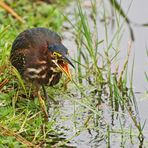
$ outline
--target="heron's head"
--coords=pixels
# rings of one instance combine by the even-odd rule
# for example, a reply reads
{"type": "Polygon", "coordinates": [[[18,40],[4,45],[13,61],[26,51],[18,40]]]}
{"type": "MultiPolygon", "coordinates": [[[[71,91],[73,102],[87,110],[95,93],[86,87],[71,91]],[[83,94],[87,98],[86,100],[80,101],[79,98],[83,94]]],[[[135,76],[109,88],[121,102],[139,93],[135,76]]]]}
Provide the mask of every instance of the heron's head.
{"type": "Polygon", "coordinates": [[[52,44],[54,45],[49,45],[48,48],[48,50],[50,54],[52,62],[59,68],[59,70],[65,73],[70,80],[71,78],[71,74],[69,69],[69,65],[71,65],[74,69],[74,66],[72,62],[71,61],[70,57],[68,55],[68,49],[62,44],[52,44]]]}

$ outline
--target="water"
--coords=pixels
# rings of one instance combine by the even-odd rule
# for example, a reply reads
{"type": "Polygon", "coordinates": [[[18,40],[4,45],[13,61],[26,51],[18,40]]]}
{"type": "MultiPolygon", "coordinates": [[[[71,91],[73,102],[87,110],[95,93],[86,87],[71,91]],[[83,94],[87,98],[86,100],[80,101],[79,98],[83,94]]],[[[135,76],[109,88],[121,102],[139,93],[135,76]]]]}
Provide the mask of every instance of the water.
{"type": "MultiPolygon", "coordinates": [[[[127,114],[123,119],[122,115],[117,118],[116,119],[117,115],[114,115],[114,121],[110,118],[112,117],[111,110],[107,108],[105,102],[102,108],[103,113],[103,117],[100,119],[99,117],[99,125],[101,130],[97,132],[95,128],[91,127],[90,130],[86,128],[83,128],[83,124],[86,119],[90,116],[89,112],[84,112],[84,108],[78,104],[74,104],[74,102],[70,100],[64,100],[61,109],[61,115],[68,118],[67,120],[59,119],[59,126],[63,126],[68,129],[65,133],[67,138],[72,139],[70,144],[79,148],[102,147],[106,147],[107,143],[106,139],[104,136],[104,132],[106,132],[106,128],[102,122],[108,122],[111,126],[114,122],[113,128],[116,129],[116,123],[117,125],[117,129],[119,128],[118,123],[119,125],[119,118],[123,121],[123,126],[125,129],[129,126],[133,124],[129,116],[127,114]],[[83,115],[81,116],[75,117],[74,113],[75,114],[83,115]]],[[[144,72],[148,73],[148,69],[147,67],[148,63],[148,59],[146,53],[146,47],[148,47],[148,28],[144,27],[139,27],[133,24],[136,23],[140,24],[145,22],[146,24],[148,11],[147,7],[148,5],[148,1],[144,0],[138,1],[140,0],[133,0],[128,16],[133,23],[132,27],[134,31],[135,40],[132,44],[132,50],[129,65],[130,70],[132,66],[133,56],[135,56],[134,73],[134,77],[133,82],[134,90],[138,104],[140,115],[141,123],[144,123],[145,120],[148,120],[147,111],[148,113],[147,103],[148,105],[148,96],[145,95],[145,93],[148,89],[148,84],[145,77],[144,72]]],[[[130,147],[138,147],[139,143],[138,139],[134,140],[136,145],[132,145],[129,137],[125,134],[123,138],[120,134],[111,134],[111,146],[118,147],[123,147],[121,146],[130,147]],[[124,137],[128,141],[124,144],[124,137]]],[[[75,55],[77,51],[72,32],[72,29],[68,23],[65,23],[66,28],[71,28],[63,32],[64,39],[63,42],[70,50],[70,55],[75,55]]],[[[124,32],[121,43],[119,47],[122,53],[120,59],[122,63],[127,53],[128,43],[130,40],[130,35],[128,29],[126,25],[124,25],[124,32]]],[[[105,39],[105,35],[104,24],[101,24],[98,17],[98,25],[99,23],[98,30],[100,39],[105,39]]],[[[89,0],[88,1],[84,1],[83,6],[85,10],[87,10],[88,15],[90,12],[90,4],[89,0]]],[[[121,3],[123,9],[127,12],[130,2],[131,1],[125,1],[121,3]]],[[[148,124],[146,124],[144,130],[145,136],[145,140],[148,141],[148,124]]],[[[66,9],[71,13],[75,6],[71,5],[66,9]]],[[[111,40],[113,32],[108,29],[109,34],[108,35],[109,40],[111,40]]],[[[94,124],[93,121],[88,124],[94,124]]],[[[72,15],[68,16],[72,19],[72,15]]],[[[129,78],[131,74],[129,71],[129,78]]]]}
{"type": "MultiPolygon", "coordinates": [[[[148,91],[148,83],[145,77],[144,72],[148,73],[148,57],[146,53],[146,47],[148,47],[148,27],[138,27],[134,25],[133,24],[133,28],[135,36],[135,41],[132,49],[135,54],[135,62],[134,79],[133,83],[135,92],[141,92],[141,94],[136,93],[136,97],[138,104],[141,120],[143,122],[146,120],[148,120],[148,116],[147,115],[148,109],[146,105],[147,103],[148,105],[148,95],[144,94],[144,92],[148,91]]],[[[147,19],[148,9],[147,10],[148,1],[144,0],[138,1],[139,0],[134,0],[128,15],[131,20],[136,23],[140,24],[147,23],[147,19]]],[[[148,139],[148,132],[147,134],[148,128],[148,122],[145,126],[144,130],[146,134],[145,134],[148,139]]],[[[126,43],[126,33],[122,43],[124,46],[124,40],[126,43]]],[[[125,10],[126,6],[127,5],[122,5],[125,7],[123,7],[125,10]]]]}

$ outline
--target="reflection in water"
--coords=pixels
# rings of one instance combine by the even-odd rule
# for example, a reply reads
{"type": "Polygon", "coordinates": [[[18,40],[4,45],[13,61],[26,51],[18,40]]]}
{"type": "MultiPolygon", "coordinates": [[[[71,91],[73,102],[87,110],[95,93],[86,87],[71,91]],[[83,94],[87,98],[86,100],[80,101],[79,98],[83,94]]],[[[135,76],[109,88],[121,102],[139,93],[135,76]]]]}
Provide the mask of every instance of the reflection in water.
{"type": "MultiPolygon", "coordinates": [[[[115,107],[108,106],[110,103],[107,98],[107,96],[103,98],[100,104],[95,104],[93,100],[86,103],[89,106],[84,106],[75,102],[74,98],[84,99],[83,96],[78,96],[76,90],[72,96],[76,96],[73,98],[70,93],[69,96],[66,96],[67,99],[64,99],[63,93],[59,94],[57,100],[59,100],[59,104],[56,105],[52,104],[54,106],[50,107],[49,113],[52,119],[54,119],[57,124],[56,128],[61,134],[58,136],[59,140],[64,142],[64,146],[71,147],[76,147],[80,148],[87,147],[104,147],[105,145],[117,147],[129,145],[133,146],[137,143],[139,143],[139,147],[142,147],[144,138],[142,131],[142,127],[139,121],[139,117],[134,105],[132,101],[127,99],[125,101],[124,107],[119,105],[118,110],[115,111],[115,107]],[[136,141],[138,136],[139,142],[136,141]],[[93,108],[94,112],[92,112],[91,108],[93,108]],[[132,127],[137,127],[135,128],[132,127]]],[[[98,94],[86,92],[91,95],[94,99],[98,97],[98,94]]],[[[129,98],[128,90],[126,96],[128,98],[129,98]]],[[[103,92],[102,95],[103,97],[103,92]]],[[[87,101],[89,100],[84,100],[87,101]]]]}

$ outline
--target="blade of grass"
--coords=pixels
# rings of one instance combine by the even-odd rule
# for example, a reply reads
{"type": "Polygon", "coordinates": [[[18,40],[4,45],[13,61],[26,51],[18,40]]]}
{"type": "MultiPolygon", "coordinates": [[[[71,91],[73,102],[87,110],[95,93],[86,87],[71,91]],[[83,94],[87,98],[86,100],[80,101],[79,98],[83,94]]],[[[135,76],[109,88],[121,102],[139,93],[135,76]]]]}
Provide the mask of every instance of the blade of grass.
{"type": "MultiPolygon", "coordinates": [[[[120,15],[124,18],[126,23],[127,23],[130,33],[132,41],[134,41],[134,35],[133,30],[131,26],[131,23],[129,19],[125,13],[122,8],[116,0],[110,0],[110,3],[112,6],[113,7],[117,10],[120,15]]],[[[134,0],[132,0],[132,1],[133,1],[134,0]]]]}
{"type": "Polygon", "coordinates": [[[15,74],[19,81],[24,91],[26,96],[28,96],[26,88],[24,82],[21,77],[19,73],[16,69],[16,68],[13,67],[13,73],[15,74]]]}
{"type": "Polygon", "coordinates": [[[13,9],[4,2],[0,1],[0,6],[6,10],[7,11],[18,20],[22,23],[24,23],[24,21],[13,9]]]}

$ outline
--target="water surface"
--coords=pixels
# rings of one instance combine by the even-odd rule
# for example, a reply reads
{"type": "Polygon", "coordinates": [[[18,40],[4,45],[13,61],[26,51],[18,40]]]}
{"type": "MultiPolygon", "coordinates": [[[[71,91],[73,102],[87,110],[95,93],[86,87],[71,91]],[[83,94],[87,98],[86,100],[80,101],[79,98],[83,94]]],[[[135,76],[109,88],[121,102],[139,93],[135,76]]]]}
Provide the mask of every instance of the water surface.
{"type": "MultiPolygon", "coordinates": [[[[140,115],[141,123],[148,119],[147,115],[148,111],[147,105],[148,103],[148,96],[145,94],[148,89],[148,84],[145,77],[144,73],[147,72],[148,74],[148,58],[146,52],[146,47],[148,47],[148,27],[140,27],[134,24],[140,24],[148,22],[147,17],[148,11],[147,7],[148,5],[148,1],[144,0],[138,1],[140,0],[133,0],[132,4],[128,13],[128,16],[132,23],[132,27],[134,32],[135,40],[132,45],[131,55],[129,65],[129,83],[130,81],[131,71],[133,59],[134,55],[135,57],[133,86],[136,98],[138,105],[140,115]]],[[[96,131],[93,127],[90,132],[84,128],[82,124],[85,119],[89,116],[89,112],[83,112],[85,109],[78,104],[74,104],[74,102],[70,100],[65,100],[61,108],[61,112],[62,116],[67,117],[67,120],[60,119],[59,121],[60,126],[64,126],[68,129],[66,133],[67,137],[71,139],[71,144],[79,148],[101,147],[106,147],[107,143],[103,133],[106,132],[106,128],[102,122],[107,122],[111,125],[114,124],[113,128],[119,128],[119,119],[120,119],[126,122],[122,125],[126,129],[133,124],[129,116],[126,114],[124,118],[121,116],[117,118],[115,114],[114,121],[112,121],[112,114],[110,108],[107,108],[104,102],[103,109],[103,117],[98,119],[100,121],[99,125],[102,129],[100,131],[96,131]],[[83,114],[79,118],[74,116],[74,114],[83,114]],[[74,136],[74,138],[71,137],[74,136]]],[[[135,145],[132,145],[130,139],[125,133],[124,138],[119,134],[111,134],[111,146],[118,147],[123,147],[121,146],[130,147],[137,147],[139,143],[138,139],[134,139],[135,145]],[[123,143],[126,138],[127,142],[123,143]]],[[[77,48],[74,40],[73,30],[69,24],[66,21],[64,25],[65,27],[70,29],[64,31],[63,34],[64,38],[63,42],[70,50],[70,54],[74,56],[77,52],[76,53],[77,48]]],[[[120,49],[121,53],[120,55],[121,67],[123,66],[123,62],[127,54],[128,42],[131,40],[128,28],[125,24],[122,29],[123,33],[123,37],[122,38],[121,43],[118,48],[120,49]]],[[[98,25],[99,39],[105,39],[105,31],[104,24],[100,22],[101,17],[98,17],[98,25]]],[[[76,7],[75,3],[74,3],[66,9],[70,13],[69,18],[72,22],[75,22],[72,15],[75,7],[76,7]]],[[[83,7],[87,11],[88,16],[91,11],[90,4],[89,0],[83,2],[83,7]]],[[[111,26],[108,26],[108,41],[112,41],[111,40],[116,29],[115,27],[112,31],[111,26]]],[[[121,1],[122,8],[127,12],[131,1],[121,1]]],[[[144,129],[145,137],[145,141],[148,141],[148,124],[147,122],[144,129]]],[[[103,48],[106,46],[104,44],[103,48]]],[[[91,26],[91,21],[90,24],[91,26]]]]}

